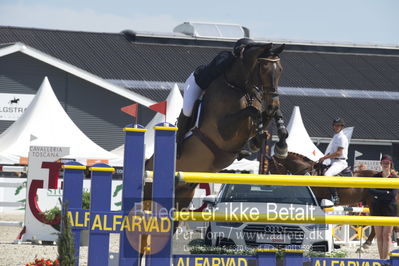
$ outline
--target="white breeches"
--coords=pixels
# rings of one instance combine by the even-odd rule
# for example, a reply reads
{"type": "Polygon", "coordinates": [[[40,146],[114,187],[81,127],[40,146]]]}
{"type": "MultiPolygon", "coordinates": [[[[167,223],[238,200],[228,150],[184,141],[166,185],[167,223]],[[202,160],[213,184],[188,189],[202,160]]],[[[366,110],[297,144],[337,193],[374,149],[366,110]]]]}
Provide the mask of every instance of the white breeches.
{"type": "Polygon", "coordinates": [[[187,79],[184,85],[183,107],[183,113],[186,117],[190,117],[193,111],[193,108],[196,100],[199,98],[203,91],[202,90],[197,84],[194,77],[194,73],[191,73],[189,77],[187,79]]]}
{"type": "Polygon", "coordinates": [[[331,166],[329,168],[325,173],[324,175],[327,176],[335,176],[338,174],[347,167],[348,167],[348,164],[346,160],[332,160],[331,166]]]}

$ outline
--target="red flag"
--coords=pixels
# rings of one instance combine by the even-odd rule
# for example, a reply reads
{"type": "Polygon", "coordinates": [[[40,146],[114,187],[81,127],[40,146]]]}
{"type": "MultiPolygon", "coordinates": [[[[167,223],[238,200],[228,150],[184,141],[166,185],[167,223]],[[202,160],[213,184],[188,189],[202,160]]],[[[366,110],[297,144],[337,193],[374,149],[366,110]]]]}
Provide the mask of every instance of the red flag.
{"type": "Polygon", "coordinates": [[[137,118],[138,112],[138,104],[136,104],[138,103],[127,106],[121,108],[121,112],[122,111],[128,114],[137,118]]]}
{"type": "Polygon", "coordinates": [[[158,103],[157,103],[148,107],[152,110],[160,113],[166,115],[167,101],[163,101],[158,103]]]}

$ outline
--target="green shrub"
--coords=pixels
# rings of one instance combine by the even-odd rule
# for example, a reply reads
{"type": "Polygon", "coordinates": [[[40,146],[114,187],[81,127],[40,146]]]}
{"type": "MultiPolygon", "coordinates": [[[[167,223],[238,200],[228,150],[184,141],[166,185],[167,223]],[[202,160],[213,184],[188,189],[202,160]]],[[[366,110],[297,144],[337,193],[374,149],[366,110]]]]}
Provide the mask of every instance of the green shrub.
{"type": "Polygon", "coordinates": [[[90,199],[91,195],[90,192],[88,192],[84,191],[82,194],[82,209],[90,209],[90,199]]]}
{"type": "Polygon", "coordinates": [[[306,257],[330,257],[343,258],[347,257],[348,253],[349,252],[342,250],[338,250],[340,251],[324,252],[320,252],[310,251],[305,254],[306,257]]]}
{"type": "Polygon", "coordinates": [[[53,207],[52,209],[44,211],[42,214],[43,214],[46,221],[52,221],[56,219],[56,217],[57,217],[61,216],[61,211],[59,207],[57,206],[53,207]]]}
{"type": "Polygon", "coordinates": [[[63,203],[63,206],[64,214],[62,217],[62,221],[63,227],[60,234],[59,235],[57,243],[58,254],[58,258],[60,265],[67,266],[74,266],[75,264],[74,244],[74,240],[73,235],[71,229],[70,219],[67,218],[68,203],[63,203]]]}

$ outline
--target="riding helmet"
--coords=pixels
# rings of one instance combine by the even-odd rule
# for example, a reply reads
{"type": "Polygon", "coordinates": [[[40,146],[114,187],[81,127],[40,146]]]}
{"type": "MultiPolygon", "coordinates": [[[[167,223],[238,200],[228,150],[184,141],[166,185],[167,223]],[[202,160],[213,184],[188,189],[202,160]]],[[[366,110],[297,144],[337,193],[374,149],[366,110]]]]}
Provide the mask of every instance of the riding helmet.
{"type": "Polygon", "coordinates": [[[381,161],[388,161],[392,162],[393,161],[391,156],[387,154],[384,154],[383,156],[382,154],[381,161]]]}
{"type": "Polygon", "coordinates": [[[390,161],[391,167],[392,168],[394,168],[393,160],[391,156],[387,154],[383,154],[385,155],[382,155],[381,159],[381,163],[383,161],[390,161]]]}
{"type": "Polygon", "coordinates": [[[242,38],[238,40],[237,41],[234,46],[233,50],[233,54],[236,56],[240,56],[241,50],[247,46],[249,44],[254,43],[254,41],[252,39],[248,38],[242,38]]]}
{"type": "Polygon", "coordinates": [[[341,118],[337,118],[333,120],[333,125],[338,125],[345,126],[345,123],[343,119],[341,118]]]}

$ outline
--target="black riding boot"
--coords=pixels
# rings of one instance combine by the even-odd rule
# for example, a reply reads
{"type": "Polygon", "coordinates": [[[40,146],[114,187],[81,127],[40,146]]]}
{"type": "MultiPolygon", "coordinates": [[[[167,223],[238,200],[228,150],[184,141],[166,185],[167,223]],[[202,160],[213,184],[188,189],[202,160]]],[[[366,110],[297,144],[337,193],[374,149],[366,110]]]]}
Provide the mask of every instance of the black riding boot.
{"type": "Polygon", "coordinates": [[[333,187],[330,188],[331,194],[331,199],[334,204],[334,205],[338,205],[340,200],[338,193],[337,188],[333,187]]]}
{"type": "Polygon", "coordinates": [[[177,125],[178,129],[176,137],[177,150],[176,153],[176,158],[179,159],[181,155],[183,140],[184,142],[184,137],[189,129],[189,127],[190,117],[185,116],[182,111],[179,116],[177,125]]]}

